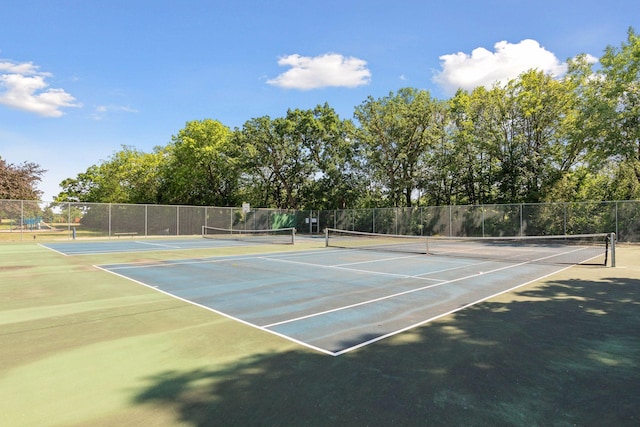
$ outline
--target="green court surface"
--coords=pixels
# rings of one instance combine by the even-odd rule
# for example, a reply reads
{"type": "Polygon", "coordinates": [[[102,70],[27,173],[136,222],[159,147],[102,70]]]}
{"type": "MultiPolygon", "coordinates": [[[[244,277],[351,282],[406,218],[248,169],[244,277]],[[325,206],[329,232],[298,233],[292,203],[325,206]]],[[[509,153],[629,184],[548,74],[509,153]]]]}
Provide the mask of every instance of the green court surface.
{"type": "Polygon", "coordinates": [[[296,245],[167,248],[157,251],[108,253],[65,256],[32,242],[0,244],[0,426],[71,426],[152,425],[156,426],[259,425],[355,425],[360,426],[423,425],[638,425],[640,413],[640,246],[618,246],[616,268],[576,266],[334,358],[291,340],[168,295],[96,266],[161,265],[181,260],[228,256],[261,257],[310,251],[327,252],[321,241],[308,240],[296,245]]]}

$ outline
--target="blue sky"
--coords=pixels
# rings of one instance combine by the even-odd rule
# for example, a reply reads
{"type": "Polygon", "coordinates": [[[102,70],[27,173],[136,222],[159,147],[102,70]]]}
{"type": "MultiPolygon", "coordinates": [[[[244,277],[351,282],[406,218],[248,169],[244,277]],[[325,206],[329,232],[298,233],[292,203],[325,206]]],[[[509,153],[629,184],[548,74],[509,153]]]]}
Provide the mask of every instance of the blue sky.
{"type": "Polygon", "coordinates": [[[189,120],[216,119],[233,129],[259,116],[282,117],[289,108],[307,109],[326,102],[344,119],[351,118],[355,107],[371,96],[378,99],[405,86],[428,90],[440,100],[451,96],[456,87],[468,88],[513,78],[526,69],[538,68],[561,78],[567,59],[585,52],[596,60],[608,45],[618,46],[625,41],[629,26],[640,32],[640,2],[636,0],[525,1],[513,0],[382,1],[230,0],[0,0],[0,157],[13,164],[33,161],[48,170],[40,187],[47,201],[60,192],[59,183],[106,159],[126,145],[146,152],[168,143],[189,120]]]}

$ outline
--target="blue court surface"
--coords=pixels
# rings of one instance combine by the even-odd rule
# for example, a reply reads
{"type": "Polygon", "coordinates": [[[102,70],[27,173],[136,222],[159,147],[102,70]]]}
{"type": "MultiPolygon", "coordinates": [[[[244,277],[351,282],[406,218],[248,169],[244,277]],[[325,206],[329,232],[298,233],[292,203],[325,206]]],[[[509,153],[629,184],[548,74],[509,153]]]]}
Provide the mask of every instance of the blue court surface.
{"type": "Polygon", "coordinates": [[[153,239],[119,238],[108,240],[84,240],[42,244],[42,246],[64,255],[91,255],[117,253],[138,252],[195,249],[202,249],[224,247],[245,246],[249,245],[260,244],[260,242],[252,242],[218,239],[207,239],[199,237],[191,238],[153,239]]]}
{"type": "Polygon", "coordinates": [[[104,265],[100,268],[180,299],[285,338],[323,353],[337,356],[415,327],[567,268],[562,265],[472,259],[327,248],[318,250],[262,255],[231,256],[126,264],[104,265]]]}

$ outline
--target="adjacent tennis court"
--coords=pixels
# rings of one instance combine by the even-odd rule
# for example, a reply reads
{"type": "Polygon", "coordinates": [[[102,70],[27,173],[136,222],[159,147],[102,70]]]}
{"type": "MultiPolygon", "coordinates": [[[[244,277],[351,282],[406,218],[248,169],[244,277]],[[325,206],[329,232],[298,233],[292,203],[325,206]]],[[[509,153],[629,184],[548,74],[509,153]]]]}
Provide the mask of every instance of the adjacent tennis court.
{"type": "MultiPolygon", "coordinates": [[[[460,239],[456,240],[455,250],[434,255],[433,251],[414,253],[399,245],[393,236],[378,236],[356,233],[347,237],[343,231],[337,238],[340,246],[351,240],[358,242],[349,249],[335,248],[272,254],[167,260],[144,263],[102,265],[100,268],[181,299],[330,355],[337,356],[412,328],[565,269],[576,263],[605,263],[609,249],[604,235],[561,242],[554,240],[529,242],[524,239],[495,242],[464,241],[461,252],[460,239]],[[364,245],[361,240],[364,235],[368,244],[374,236],[376,245],[364,245]],[[496,251],[496,245],[500,246],[502,252],[496,251]]],[[[426,243],[420,238],[419,248],[426,243]]]]}
{"type": "Polygon", "coordinates": [[[106,240],[84,240],[50,243],[41,245],[64,255],[88,255],[137,252],[221,248],[267,244],[295,244],[295,228],[286,228],[274,230],[234,230],[202,226],[202,237],[180,238],[139,238],[133,235],[106,240]]]}

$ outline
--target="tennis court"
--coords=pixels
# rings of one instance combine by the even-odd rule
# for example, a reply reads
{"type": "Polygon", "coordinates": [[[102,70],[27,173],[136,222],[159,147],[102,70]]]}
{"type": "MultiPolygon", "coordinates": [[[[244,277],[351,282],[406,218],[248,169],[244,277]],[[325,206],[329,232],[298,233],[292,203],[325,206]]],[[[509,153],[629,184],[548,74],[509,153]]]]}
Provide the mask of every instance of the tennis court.
{"type": "Polygon", "coordinates": [[[93,255],[117,253],[143,252],[198,249],[223,248],[268,244],[280,244],[284,245],[293,244],[295,240],[295,229],[287,228],[276,230],[235,230],[217,229],[213,227],[202,227],[202,237],[157,239],[137,238],[133,236],[104,240],[93,240],[62,242],[42,244],[42,246],[64,255],[93,255]]]}
{"type": "MultiPolygon", "coordinates": [[[[638,418],[639,292],[640,286],[639,247],[627,244],[617,245],[617,267],[581,266],[552,262],[552,252],[582,252],[579,247],[559,249],[561,245],[534,243],[528,261],[514,243],[494,242],[482,251],[464,243],[455,255],[437,254],[445,245],[416,240],[419,253],[372,250],[376,241],[350,239],[358,249],[333,248],[338,244],[349,247],[349,239],[337,239],[326,248],[322,239],[303,236],[293,245],[214,246],[226,243],[193,238],[208,248],[123,253],[137,238],[66,242],[81,247],[90,244],[122,245],[117,253],[65,257],[34,242],[0,245],[0,314],[2,355],[0,392],[4,397],[0,412],[1,425],[200,425],[210,423],[241,425],[301,425],[312,419],[321,424],[396,425],[463,425],[471,420],[478,425],[589,425],[594,419],[604,425],[633,425],[638,418]],[[549,274],[545,278],[465,308],[467,304],[549,274]],[[437,315],[463,309],[428,323],[437,315]],[[496,251],[501,259],[487,259],[496,251]]],[[[388,238],[398,247],[412,242],[388,238]]]]}
{"type": "Polygon", "coordinates": [[[168,260],[144,263],[100,265],[100,268],[180,299],[288,339],[326,354],[337,356],[415,327],[568,268],[566,255],[585,251],[581,262],[590,261],[596,256],[603,257],[602,247],[592,253],[592,246],[547,244],[536,243],[519,250],[509,242],[507,254],[520,254],[516,257],[498,253],[493,256],[478,257],[494,249],[487,245],[448,256],[434,256],[397,250],[397,244],[393,242],[391,251],[354,246],[350,249],[336,248],[269,254],[168,260]]]}
{"type": "Polygon", "coordinates": [[[53,243],[41,244],[45,247],[64,255],[72,256],[77,255],[93,255],[119,253],[142,252],[176,250],[201,249],[220,247],[229,247],[249,245],[252,243],[235,241],[211,241],[198,238],[191,239],[160,239],[156,240],[132,239],[117,239],[105,241],[85,241],[53,243]]]}

